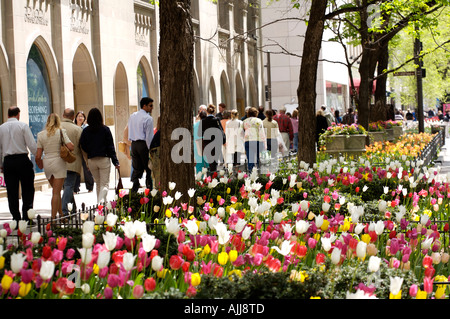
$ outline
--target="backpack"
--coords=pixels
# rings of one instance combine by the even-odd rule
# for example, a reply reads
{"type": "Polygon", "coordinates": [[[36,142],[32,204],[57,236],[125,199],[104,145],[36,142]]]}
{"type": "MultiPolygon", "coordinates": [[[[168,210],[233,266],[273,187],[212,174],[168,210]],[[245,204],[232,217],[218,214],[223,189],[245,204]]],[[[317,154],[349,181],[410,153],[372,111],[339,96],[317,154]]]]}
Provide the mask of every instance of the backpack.
{"type": "Polygon", "coordinates": [[[350,125],[354,123],[354,118],[352,114],[346,113],[348,114],[345,114],[342,120],[342,123],[348,125],[350,125]]]}

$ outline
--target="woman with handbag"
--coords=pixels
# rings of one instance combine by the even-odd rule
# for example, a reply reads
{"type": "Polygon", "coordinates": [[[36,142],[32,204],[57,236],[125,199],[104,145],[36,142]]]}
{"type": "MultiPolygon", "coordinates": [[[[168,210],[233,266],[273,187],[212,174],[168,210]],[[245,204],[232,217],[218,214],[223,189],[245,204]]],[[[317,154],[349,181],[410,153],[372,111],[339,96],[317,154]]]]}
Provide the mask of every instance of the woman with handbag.
{"type": "Polygon", "coordinates": [[[65,129],[61,129],[61,122],[60,118],[57,114],[53,113],[48,116],[48,117],[45,129],[37,135],[37,144],[36,163],[40,169],[44,169],[44,172],[52,188],[51,215],[54,220],[59,212],[59,217],[63,217],[61,191],[63,187],[65,179],[67,175],[66,161],[61,156],[61,146],[65,145],[70,151],[74,151],[74,146],[68,137],[65,129]]]}
{"type": "Polygon", "coordinates": [[[80,144],[83,152],[85,152],[88,158],[87,165],[93,176],[96,185],[97,203],[106,203],[109,188],[111,168],[111,161],[118,171],[120,168],[116,153],[112,134],[109,128],[103,124],[103,118],[99,108],[94,108],[89,111],[87,122],[88,126],[83,131],[80,140],[80,144]]]}

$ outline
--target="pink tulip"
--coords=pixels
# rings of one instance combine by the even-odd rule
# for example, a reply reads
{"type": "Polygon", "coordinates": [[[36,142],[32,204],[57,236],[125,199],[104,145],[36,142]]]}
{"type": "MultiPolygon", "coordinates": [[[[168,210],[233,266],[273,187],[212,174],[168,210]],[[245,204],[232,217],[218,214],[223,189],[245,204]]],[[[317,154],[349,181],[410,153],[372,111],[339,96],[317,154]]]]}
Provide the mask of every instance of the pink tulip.
{"type": "Polygon", "coordinates": [[[418,286],[416,284],[412,284],[414,285],[411,285],[409,292],[410,296],[412,297],[416,297],[418,290],[418,286]]]}
{"type": "Polygon", "coordinates": [[[425,278],[424,276],[424,291],[425,291],[429,294],[431,294],[433,291],[433,284],[434,278],[431,278],[426,276],[425,278]]]}
{"type": "Polygon", "coordinates": [[[144,293],[144,289],[142,285],[136,285],[133,289],[133,296],[135,299],[139,299],[142,298],[142,297],[144,293]]]}
{"type": "Polygon", "coordinates": [[[112,299],[113,295],[113,291],[110,287],[106,287],[104,290],[104,295],[105,299],[112,299]]]}

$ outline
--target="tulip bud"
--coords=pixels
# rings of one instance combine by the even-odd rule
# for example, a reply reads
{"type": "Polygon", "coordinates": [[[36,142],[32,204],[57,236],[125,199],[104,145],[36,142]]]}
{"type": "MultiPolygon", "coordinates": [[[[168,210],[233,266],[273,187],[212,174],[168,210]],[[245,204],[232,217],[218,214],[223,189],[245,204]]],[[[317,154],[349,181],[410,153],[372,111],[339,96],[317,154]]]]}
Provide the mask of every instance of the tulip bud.
{"type": "Polygon", "coordinates": [[[31,239],[30,241],[34,244],[38,244],[41,238],[41,234],[38,232],[33,232],[31,235],[31,239]]]}
{"type": "Polygon", "coordinates": [[[368,244],[367,247],[367,254],[370,256],[376,256],[378,252],[378,250],[374,244],[368,244]]]}
{"type": "Polygon", "coordinates": [[[447,253],[443,253],[441,259],[442,263],[444,263],[444,264],[448,262],[450,257],[450,255],[447,253]]]}
{"type": "Polygon", "coordinates": [[[441,262],[441,257],[440,253],[434,252],[436,253],[432,253],[431,255],[433,264],[437,265],[438,264],[441,262]]]}

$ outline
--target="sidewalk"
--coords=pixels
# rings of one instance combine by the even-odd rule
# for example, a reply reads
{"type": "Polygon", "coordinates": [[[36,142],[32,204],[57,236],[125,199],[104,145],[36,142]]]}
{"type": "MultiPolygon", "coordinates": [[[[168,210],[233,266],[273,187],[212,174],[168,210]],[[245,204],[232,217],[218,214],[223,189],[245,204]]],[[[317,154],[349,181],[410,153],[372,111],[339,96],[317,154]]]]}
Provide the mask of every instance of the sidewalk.
{"type": "MultiPolygon", "coordinates": [[[[41,214],[41,217],[51,217],[51,207],[52,189],[50,188],[45,191],[39,191],[35,193],[34,204],[34,208],[36,212],[36,216],[41,214]]],[[[93,192],[89,193],[85,187],[83,182],[80,187],[80,193],[75,195],[75,201],[78,209],[82,207],[82,203],[84,203],[86,207],[91,207],[97,205],[97,198],[95,188],[93,192]]],[[[1,225],[12,220],[12,217],[9,211],[8,202],[7,198],[0,198],[0,225],[1,225]]],[[[115,180],[111,178],[107,200],[113,200],[115,196],[115,180]]],[[[123,185],[125,189],[129,189],[133,186],[129,178],[122,178],[123,185]]],[[[22,201],[20,200],[19,206],[21,211],[22,205],[22,201]]],[[[141,185],[145,184],[145,180],[141,180],[141,185]]]]}
{"type": "MultiPolygon", "coordinates": [[[[40,215],[43,217],[51,217],[51,204],[52,190],[49,189],[45,191],[39,191],[35,193],[34,208],[36,211],[36,215],[40,215]]],[[[450,172],[450,138],[446,138],[446,143],[442,148],[439,154],[436,167],[441,167],[440,174],[440,179],[443,181],[447,181],[447,176],[450,172]]],[[[83,202],[86,207],[91,207],[97,204],[96,201],[96,193],[95,192],[88,193],[85,187],[84,183],[82,183],[80,189],[80,193],[74,196],[78,208],[81,208],[83,202]]],[[[1,225],[12,220],[11,215],[9,211],[7,198],[0,198],[0,225],[1,225]]],[[[115,196],[115,191],[116,181],[112,177],[110,184],[110,189],[108,193],[108,200],[113,200],[115,196]]],[[[133,186],[129,178],[122,178],[123,185],[125,189],[129,189],[133,186]]],[[[145,185],[145,180],[141,179],[141,185],[145,185]]],[[[20,209],[22,204],[20,200],[20,209]]]]}

